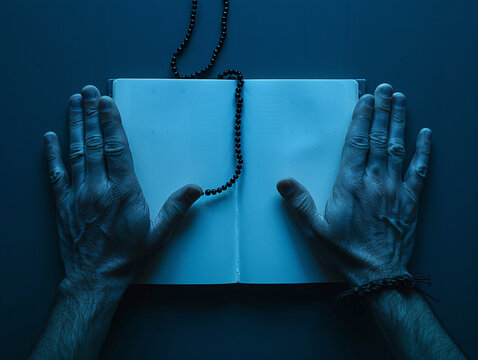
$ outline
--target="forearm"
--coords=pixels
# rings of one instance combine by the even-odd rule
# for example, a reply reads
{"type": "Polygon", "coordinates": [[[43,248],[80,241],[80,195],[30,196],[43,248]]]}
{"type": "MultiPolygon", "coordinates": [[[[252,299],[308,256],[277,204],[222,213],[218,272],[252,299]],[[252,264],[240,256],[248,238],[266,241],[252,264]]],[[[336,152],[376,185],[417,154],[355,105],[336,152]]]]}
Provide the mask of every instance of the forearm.
{"type": "Polygon", "coordinates": [[[426,302],[418,292],[411,290],[386,290],[366,297],[365,303],[387,341],[394,356],[401,359],[464,359],[464,356],[446,332],[426,302]]]}
{"type": "Polygon", "coordinates": [[[115,312],[125,288],[121,287],[115,288],[94,288],[94,286],[76,286],[64,280],[58,287],[55,302],[45,328],[38,343],[30,355],[30,359],[94,359],[98,357],[102,344],[110,326],[111,320],[115,312]]]}

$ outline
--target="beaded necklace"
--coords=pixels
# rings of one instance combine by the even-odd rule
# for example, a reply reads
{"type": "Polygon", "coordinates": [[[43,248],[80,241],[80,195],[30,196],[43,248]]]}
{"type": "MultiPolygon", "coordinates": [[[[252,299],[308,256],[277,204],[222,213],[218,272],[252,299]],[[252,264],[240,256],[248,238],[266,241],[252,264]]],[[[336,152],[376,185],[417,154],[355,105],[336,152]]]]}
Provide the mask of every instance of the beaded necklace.
{"type": "MultiPolygon", "coordinates": [[[[207,196],[220,194],[225,191],[238,181],[239,175],[241,174],[243,165],[243,157],[241,149],[241,118],[243,103],[243,99],[241,95],[244,83],[242,74],[239,70],[228,69],[218,74],[218,79],[237,79],[237,86],[235,90],[235,95],[236,109],[234,123],[234,139],[235,147],[234,147],[236,163],[235,172],[231,178],[224,184],[216,188],[209,188],[201,193],[207,196]]],[[[180,75],[177,66],[177,61],[183,52],[190,40],[195,24],[198,1],[193,0],[188,30],[184,39],[180,45],[173,54],[171,59],[170,66],[175,78],[182,79],[196,79],[202,77],[211,70],[222,47],[227,33],[227,20],[229,9],[229,0],[223,0],[224,4],[223,13],[221,21],[221,34],[218,43],[213,51],[208,65],[202,69],[192,74],[186,75],[180,75]]]]}

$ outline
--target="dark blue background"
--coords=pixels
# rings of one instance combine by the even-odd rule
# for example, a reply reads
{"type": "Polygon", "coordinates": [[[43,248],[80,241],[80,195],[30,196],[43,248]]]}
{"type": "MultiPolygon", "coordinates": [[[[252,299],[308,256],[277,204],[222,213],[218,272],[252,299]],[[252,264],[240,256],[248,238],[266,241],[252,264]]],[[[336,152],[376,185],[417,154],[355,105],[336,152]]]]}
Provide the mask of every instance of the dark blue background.
{"type": "MultiPolygon", "coordinates": [[[[435,283],[430,292],[442,300],[434,308],[457,341],[471,357],[478,357],[476,327],[478,318],[476,285],[478,171],[476,102],[478,73],[478,31],[476,25],[477,3],[473,1],[299,0],[232,0],[228,37],[213,74],[227,68],[238,68],[249,78],[367,78],[369,92],[382,82],[389,82],[398,90],[407,94],[409,101],[408,145],[412,148],[417,131],[424,126],[434,130],[434,151],[430,178],[423,197],[412,272],[432,274],[435,283]]],[[[50,129],[59,133],[64,149],[68,142],[66,114],[68,97],[87,84],[95,84],[105,93],[108,77],[170,77],[169,57],[185,34],[190,8],[190,1],[112,1],[29,1],[1,0],[0,15],[1,178],[1,317],[0,358],[20,359],[25,356],[41,331],[62,272],[58,251],[53,202],[48,186],[41,134],[50,129]]],[[[262,286],[133,286],[124,297],[103,350],[103,358],[206,358],[210,359],[269,358],[383,358],[384,342],[370,323],[367,315],[352,307],[335,307],[329,298],[342,288],[332,285],[262,286]]],[[[217,40],[221,0],[201,0],[199,6],[197,28],[191,44],[179,65],[181,71],[192,71],[205,65],[217,40]]]]}

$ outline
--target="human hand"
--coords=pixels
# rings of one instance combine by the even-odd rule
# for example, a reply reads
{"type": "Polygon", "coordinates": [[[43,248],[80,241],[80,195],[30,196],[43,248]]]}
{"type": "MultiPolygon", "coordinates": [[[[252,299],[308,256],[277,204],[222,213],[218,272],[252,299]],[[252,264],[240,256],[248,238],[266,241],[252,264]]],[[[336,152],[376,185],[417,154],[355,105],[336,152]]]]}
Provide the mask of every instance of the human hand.
{"type": "Polygon", "coordinates": [[[300,224],[312,235],[318,257],[330,265],[352,285],[361,285],[380,278],[391,277],[407,273],[407,266],[412,252],[418,211],[418,198],[427,174],[428,164],[431,151],[431,129],[422,129],[418,135],[415,153],[403,179],[402,174],[404,153],[404,131],[406,115],[405,96],[400,93],[394,93],[391,85],[383,84],[377,87],[374,95],[364,95],[357,103],[347,135],[342,155],[340,170],[330,196],[322,213],[318,212],[310,194],[302,185],[292,178],[281,180],[277,185],[278,190],[295,213],[300,224]]]}
{"type": "Polygon", "coordinates": [[[65,267],[65,281],[80,287],[117,287],[124,288],[150,265],[165,242],[170,236],[190,206],[201,196],[202,189],[196,185],[187,185],[174,192],[166,201],[155,220],[151,221],[148,207],[135,174],[130,150],[119,112],[113,100],[109,97],[101,97],[99,92],[94,86],[86,86],[81,93],[71,96],[69,104],[71,177],[68,173],[62,160],[58,138],[55,133],[49,132],[44,135],[46,154],[48,159],[49,173],[56,201],[61,254],[65,267]]]}

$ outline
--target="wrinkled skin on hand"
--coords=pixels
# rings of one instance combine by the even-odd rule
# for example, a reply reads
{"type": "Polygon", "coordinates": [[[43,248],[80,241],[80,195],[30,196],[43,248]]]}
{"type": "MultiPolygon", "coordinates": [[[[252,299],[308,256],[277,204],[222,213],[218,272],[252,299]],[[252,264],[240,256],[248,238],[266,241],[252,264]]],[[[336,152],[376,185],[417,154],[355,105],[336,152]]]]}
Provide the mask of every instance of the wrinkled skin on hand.
{"type": "Polygon", "coordinates": [[[405,154],[404,141],[404,131],[406,114],[405,97],[402,93],[394,93],[391,85],[383,84],[376,88],[375,95],[365,95],[357,103],[343,149],[340,171],[325,207],[322,212],[318,211],[310,194],[302,185],[292,178],[282,180],[276,186],[299,222],[312,237],[316,255],[352,285],[360,285],[382,278],[395,276],[408,273],[407,266],[412,252],[418,211],[418,198],[426,176],[431,149],[431,129],[422,129],[418,135],[415,153],[406,173],[402,177],[403,159],[405,154]]]}
{"type": "Polygon", "coordinates": [[[125,287],[148,267],[155,259],[159,250],[169,238],[188,209],[201,195],[202,189],[196,185],[187,185],[173,193],[165,203],[156,219],[151,221],[148,207],[135,174],[130,150],[126,135],[122,126],[120,114],[113,100],[107,96],[100,97],[99,91],[94,86],[86,86],[81,93],[73,95],[69,102],[70,140],[70,152],[71,174],[68,173],[62,159],[58,138],[55,133],[47,132],[44,137],[50,177],[56,201],[61,254],[65,267],[65,280],[78,286],[98,286],[125,287]]]}

